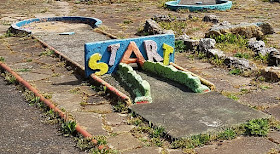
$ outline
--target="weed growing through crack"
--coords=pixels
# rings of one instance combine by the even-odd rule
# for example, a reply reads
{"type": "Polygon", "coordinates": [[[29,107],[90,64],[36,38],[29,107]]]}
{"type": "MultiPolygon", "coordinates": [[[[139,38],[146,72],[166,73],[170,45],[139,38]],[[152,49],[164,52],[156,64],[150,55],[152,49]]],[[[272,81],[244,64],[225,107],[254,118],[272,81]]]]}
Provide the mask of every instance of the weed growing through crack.
{"type": "Polygon", "coordinates": [[[27,68],[21,68],[23,69],[18,69],[15,71],[20,72],[28,72],[32,70],[27,68]]]}
{"type": "Polygon", "coordinates": [[[128,113],[128,108],[126,104],[122,102],[118,102],[117,104],[113,106],[113,110],[116,112],[124,113],[128,113]]]}
{"type": "Polygon", "coordinates": [[[64,136],[68,136],[73,135],[74,137],[76,133],[77,135],[76,128],[76,124],[77,124],[75,120],[68,120],[64,121],[61,125],[61,130],[64,135],[64,136]]]}
{"type": "Polygon", "coordinates": [[[5,62],[5,58],[0,56],[0,62],[5,62]]]}
{"type": "Polygon", "coordinates": [[[269,130],[269,123],[268,119],[255,119],[253,120],[252,120],[245,124],[244,127],[246,131],[245,132],[246,135],[255,136],[266,136],[268,134],[269,130]]]}
{"type": "Polygon", "coordinates": [[[230,70],[229,73],[229,74],[236,75],[240,75],[242,72],[242,70],[238,68],[234,68],[230,70]]]}
{"type": "Polygon", "coordinates": [[[17,84],[17,81],[15,76],[14,76],[10,73],[7,72],[3,74],[3,75],[5,79],[8,83],[9,84],[17,84]]]}
{"type": "Polygon", "coordinates": [[[40,53],[39,56],[50,56],[54,55],[55,52],[54,51],[47,48],[46,47],[45,51],[40,53]]]}

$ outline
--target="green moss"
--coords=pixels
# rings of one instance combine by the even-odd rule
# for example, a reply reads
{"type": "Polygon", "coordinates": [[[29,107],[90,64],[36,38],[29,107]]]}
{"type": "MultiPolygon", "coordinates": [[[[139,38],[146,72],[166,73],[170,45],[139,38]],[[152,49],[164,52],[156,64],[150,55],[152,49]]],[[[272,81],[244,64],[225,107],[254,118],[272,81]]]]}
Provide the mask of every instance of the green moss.
{"type": "Polygon", "coordinates": [[[198,77],[194,77],[189,73],[178,70],[172,66],[166,66],[159,62],[152,62],[146,61],[144,64],[143,69],[148,72],[153,73],[157,75],[177,82],[186,86],[196,93],[202,93],[210,90],[208,87],[202,84],[201,83],[198,77]]]}
{"type": "MultiPolygon", "coordinates": [[[[135,72],[132,67],[126,64],[120,62],[117,73],[120,77],[124,84],[125,83],[129,88],[133,89],[131,90],[136,97],[134,101],[134,102],[138,102],[147,101],[151,103],[152,102],[150,86],[148,82],[147,81],[142,79],[140,75],[135,72]]],[[[150,67],[146,65],[145,67],[149,68],[150,67]]]]}

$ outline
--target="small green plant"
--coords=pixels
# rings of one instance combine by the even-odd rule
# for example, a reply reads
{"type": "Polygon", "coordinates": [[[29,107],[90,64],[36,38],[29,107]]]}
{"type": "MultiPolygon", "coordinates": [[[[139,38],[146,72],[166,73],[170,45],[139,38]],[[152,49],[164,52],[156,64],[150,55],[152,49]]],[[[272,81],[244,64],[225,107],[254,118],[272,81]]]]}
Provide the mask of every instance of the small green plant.
{"type": "Polygon", "coordinates": [[[229,128],[227,129],[223,132],[221,132],[218,136],[219,139],[226,140],[230,140],[236,138],[236,132],[232,129],[229,128]]]}
{"type": "Polygon", "coordinates": [[[157,127],[156,126],[153,130],[152,135],[151,133],[151,137],[155,138],[162,137],[164,134],[165,129],[161,126],[157,127]]]}
{"type": "Polygon", "coordinates": [[[129,24],[134,22],[131,20],[124,20],[123,23],[125,24],[129,24]]]}
{"type": "Polygon", "coordinates": [[[235,69],[231,69],[229,73],[229,74],[236,75],[240,75],[242,72],[242,70],[238,68],[233,68],[235,69]]]}
{"type": "Polygon", "coordinates": [[[46,93],[41,94],[47,99],[51,99],[52,98],[52,94],[46,93]]]}
{"type": "Polygon", "coordinates": [[[253,120],[252,120],[245,124],[244,127],[246,131],[245,132],[246,135],[259,136],[266,136],[268,134],[269,130],[269,124],[268,119],[255,119],[253,120]]]}
{"type": "Polygon", "coordinates": [[[138,126],[142,123],[142,118],[140,117],[132,117],[128,122],[128,123],[133,125],[138,126]]]}
{"type": "Polygon", "coordinates": [[[44,52],[41,52],[39,56],[52,56],[55,52],[54,51],[47,48],[44,52]]]}
{"type": "Polygon", "coordinates": [[[12,32],[10,29],[9,30],[8,29],[4,35],[6,37],[12,37],[16,35],[13,33],[12,32]]]}
{"type": "Polygon", "coordinates": [[[15,71],[20,72],[27,72],[31,71],[31,70],[27,68],[22,68],[24,69],[18,69],[15,71]]]}
{"type": "Polygon", "coordinates": [[[178,41],[175,41],[175,52],[180,52],[180,53],[185,51],[186,45],[185,46],[184,41],[180,40],[176,40],[178,41]]]}
{"type": "Polygon", "coordinates": [[[211,63],[215,65],[220,66],[224,64],[224,59],[220,58],[217,56],[213,57],[212,57],[210,61],[211,63]]]}
{"type": "Polygon", "coordinates": [[[125,103],[121,102],[118,102],[117,104],[113,106],[113,108],[115,112],[126,113],[128,112],[128,108],[125,103]]]}
{"type": "Polygon", "coordinates": [[[269,55],[269,54],[264,55],[264,56],[260,54],[256,56],[255,55],[254,59],[263,63],[267,64],[268,63],[269,55]]]}
{"type": "Polygon", "coordinates": [[[5,79],[8,83],[9,84],[16,84],[17,82],[16,77],[14,76],[10,73],[6,72],[5,75],[5,79]]]}
{"type": "Polygon", "coordinates": [[[222,91],[222,95],[223,95],[229,98],[234,100],[238,100],[240,98],[236,95],[239,93],[234,93],[226,91],[222,91]]]}
{"type": "Polygon", "coordinates": [[[251,56],[247,53],[243,53],[237,52],[239,53],[234,54],[234,57],[242,58],[249,59],[250,57],[251,56]]]}
{"type": "Polygon", "coordinates": [[[64,135],[64,136],[68,136],[72,135],[75,136],[77,132],[76,131],[76,121],[71,120],[68,120],[64,121],[61,125],[62,131],[64,135]]]}
{"type": "Polygon", "coordinates": [[[0,62],[5,62],[5,58],[0,56],[0,62]]]}

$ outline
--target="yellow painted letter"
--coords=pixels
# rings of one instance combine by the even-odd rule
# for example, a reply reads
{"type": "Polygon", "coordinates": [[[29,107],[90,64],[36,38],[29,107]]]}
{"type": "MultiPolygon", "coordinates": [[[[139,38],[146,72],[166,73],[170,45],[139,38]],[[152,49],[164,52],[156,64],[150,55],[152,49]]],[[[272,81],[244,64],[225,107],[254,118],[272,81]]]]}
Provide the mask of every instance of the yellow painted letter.
{"type": "Polygon", "coordinates": [[[102,56],[100,55],[102,54],[96,53],[92,55],[89,60],[88,65],[92,70],[99,70],[97,69],[101,70],[94,73],[97,75],[103,75],[108,72],[109,67],[108,66],[106,63],[97,63],[97,61],[101,60],[102,56]]]}
{"type": "Polygon", "coordinates": [[[164,52],[163,53],[164,58],[163,63],[165,65],[169,65],[170,54],[174,52],[174,48],[164,43],[162,47],[163,47],[164,52]]]}

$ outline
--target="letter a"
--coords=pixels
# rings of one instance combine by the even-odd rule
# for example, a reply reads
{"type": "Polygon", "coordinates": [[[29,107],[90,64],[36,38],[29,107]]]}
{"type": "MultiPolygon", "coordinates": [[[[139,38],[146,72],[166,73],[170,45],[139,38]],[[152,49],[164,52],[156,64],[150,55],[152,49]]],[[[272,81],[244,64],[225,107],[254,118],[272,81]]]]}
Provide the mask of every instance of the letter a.
{"type": "Polygon", "coordinates": [[[145,60],[143,56],[137,46],[135,42],[133,41],[131,41],[128,46],[127,49],[124,54],[123,57],[120,62],[123,63],[129,64],[130,63],[134,63],[136,62],[139,63],[142,67],[145,61],[145,60]],[[136,58],[130,58],[130,57],[132,53],[133,51],[136,56],[136,58]]]}

